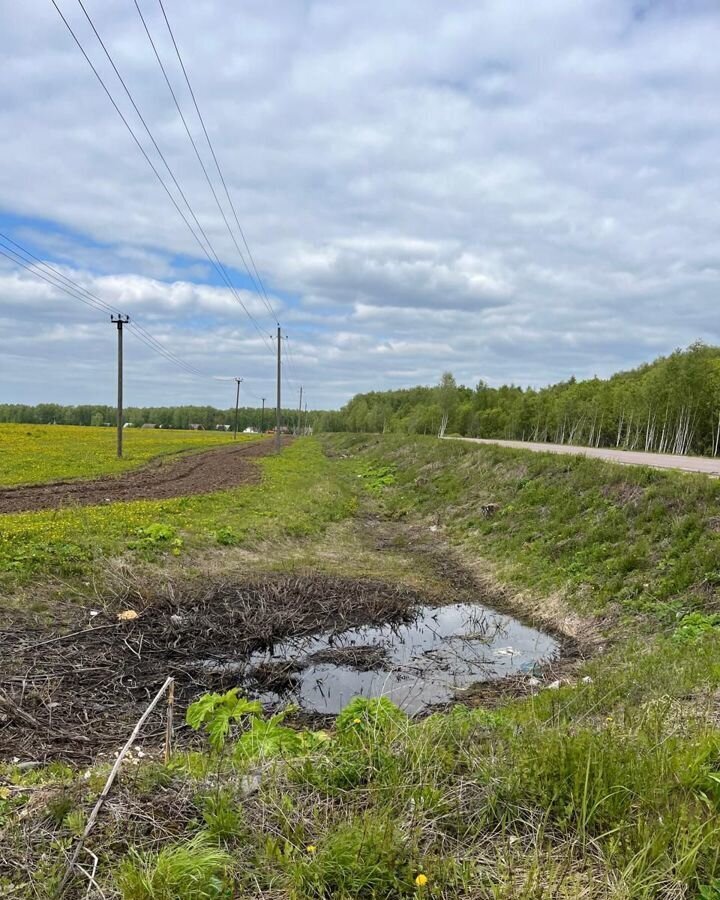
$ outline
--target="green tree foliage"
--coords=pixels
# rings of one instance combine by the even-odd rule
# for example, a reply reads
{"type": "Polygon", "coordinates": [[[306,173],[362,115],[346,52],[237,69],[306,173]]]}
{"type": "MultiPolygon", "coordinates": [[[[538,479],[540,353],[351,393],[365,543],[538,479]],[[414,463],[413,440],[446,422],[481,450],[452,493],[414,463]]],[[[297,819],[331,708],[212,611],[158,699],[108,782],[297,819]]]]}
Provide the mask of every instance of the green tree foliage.
{"type": "Polygon", "coordinates": [[[322,430],[333,431],[437,434],[445,423],[445,431],[465,436],[565,443],[686,454],[718,455],[720,451],[720,349],[697,343],[634,370],[617,374],[608,379],[569,380],[539,390],[511,385],[492,387],[481,381],[474,389],[456,385],[451,373],[445,373],[437,386],[358,394],[338,413],[324,414],[318,423],[322,430]]]}
{"type": "MultiPolygon", "coordinates": [[[[34,405],[0,403],[0,422],[35,424],[51,424],[93,426],[116,425],[116,410],[114,406],[95,405],[64,406],[56,404],[40,404],[34,405]]],[[[146,423],[172,429],[187,429],[192,424],[199,424],[208,431],[220,426],[234,426],[235,416],[234,408],[223,410],[208,406],[137,407],[125,407],[124,420],[138,427],[146,423]]],[[[265,431],[275,427],[275,409],[267,407],[263,416],[261,408],[241,407],[238,416],[238,426],[241,431],[249,427],[259,429],[263,424],[265,431]]],[[[319,421],[324,422],[324,430],[342,430],[331,426],[339,423],[332,417],[338,417],[339,413],[325,413],[321,411],[308,411],[307,418],[303,412],[302,422],[316,430],[319,421]]],[[[283,409],[282,414],[282,423],[292,430],[298,423],[298,409],[283,409]]]]}

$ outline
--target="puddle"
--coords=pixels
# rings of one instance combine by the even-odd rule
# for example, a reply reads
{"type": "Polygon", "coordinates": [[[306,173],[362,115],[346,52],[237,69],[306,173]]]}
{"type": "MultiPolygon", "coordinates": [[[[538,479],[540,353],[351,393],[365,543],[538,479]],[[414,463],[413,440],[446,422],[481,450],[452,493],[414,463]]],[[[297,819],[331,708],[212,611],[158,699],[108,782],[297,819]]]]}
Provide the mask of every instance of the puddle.
{"type": "Polygon", "coordinates": [[[338,714],[354,696],[387,696],[411,715],[432,705],[452,700],[457,691],[477,682],[501,678],[519,671],[526,671],[557,654],[558,644],[554,639],[509,617],[475,604],[454,604],[440,607],[420,607],[409,624],[357,627],[342,632],[289,640],[275,645],[272,653],[256,653],[243,667],[259,687],[260,699],[268,703],[280,701],[298,703],[303,709],[329,714],[338,714]]]}

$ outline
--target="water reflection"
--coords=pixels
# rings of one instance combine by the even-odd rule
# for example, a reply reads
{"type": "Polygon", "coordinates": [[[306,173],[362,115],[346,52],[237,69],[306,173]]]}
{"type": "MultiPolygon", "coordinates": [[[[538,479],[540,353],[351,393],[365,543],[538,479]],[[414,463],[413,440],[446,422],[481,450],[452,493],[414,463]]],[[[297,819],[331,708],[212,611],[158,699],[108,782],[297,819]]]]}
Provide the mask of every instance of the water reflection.
{"type": "Polygon", "coordinates": [[[256,654],[250,661],[251,668],[267,673],[271,671],[287,672],[281,688],[274,684],[274,690],[263,692],[262,700],[292,700],[306,709],[329,714],[339,713],[354,696],[388,696],[409,713],[416,713],[431,705],[451,700],[457,691],[479,681],[499,678],[515,672],[532,670],[537,663],[554,656],[558,648],[554,639],[511,618],[475,604],[454,604],[440,607],[421,607],[410,624],[355,628],[342,632],[291,640],[275,646],[272,653],[256,654]]]}

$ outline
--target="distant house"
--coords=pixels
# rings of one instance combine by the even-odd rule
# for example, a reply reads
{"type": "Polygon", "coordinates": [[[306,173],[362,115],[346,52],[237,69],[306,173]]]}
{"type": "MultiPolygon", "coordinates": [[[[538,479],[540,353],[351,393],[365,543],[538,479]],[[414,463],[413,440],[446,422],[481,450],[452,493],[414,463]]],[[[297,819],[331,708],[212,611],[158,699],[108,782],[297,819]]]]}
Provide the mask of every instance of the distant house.
{"type": "Polygon", "coordinates": [[[231,428],[231,426],[226,424],[218,424],[214,427],[216,431],[229,431],[231,428]]]}
{"type": "Polygon", "coordinates": [[[127,422],[125,424],[124,422],[123,428],[130,428],[135,427],[133,422],[127,422]]]}
{"type": "Polygon", "coordinates": [[[152,423],[145,423],[141,426],[141,430],[149,429],[153,429],[157,428],[157,425],[152,423]]]}
{"type": "Polygon", "coordinates": [[[256,434],[259,432],[254,427],[250,426],[248,426],[248,427],[244,429],[243,433],[248,434],[256,434]]]}
{"type": "Polygon", "coordinates": [[[198,431],[202,430],[206,430],[202,424],[196,423],[190,423],[189,425],[189,429],[192,430],[198,431]]]}

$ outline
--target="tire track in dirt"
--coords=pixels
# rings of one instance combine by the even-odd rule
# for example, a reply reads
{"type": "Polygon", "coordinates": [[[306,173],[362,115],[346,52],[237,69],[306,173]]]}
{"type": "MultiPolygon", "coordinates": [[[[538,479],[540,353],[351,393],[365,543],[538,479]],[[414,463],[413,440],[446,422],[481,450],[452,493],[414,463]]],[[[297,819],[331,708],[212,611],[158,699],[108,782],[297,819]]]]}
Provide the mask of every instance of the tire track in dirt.
{"type": "MultiPolygon", "coordinates": [[[[94,505],[142,499],[165,499],[211,492],[261,482],[261,470],[255,461],[274,452],[274,438],[249,442],[178,457],[171,462],[164,460],[119,475],[107,476],[89,480],[78,480],[0,489],[0,514],[94,505]]],[[[282,440],[284,447],[291,439],[286,437],[282,440]]]]}

